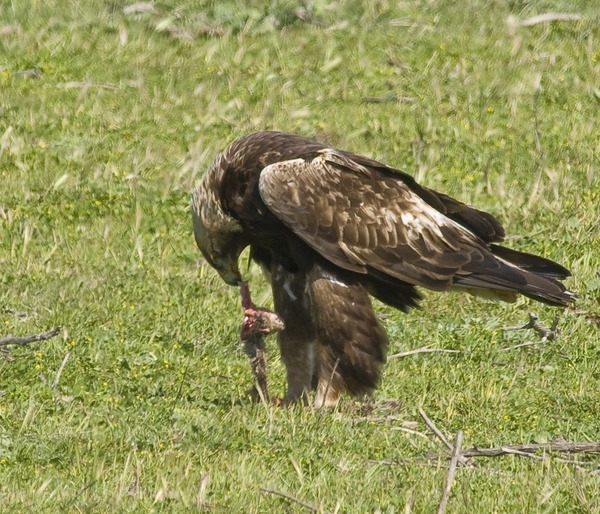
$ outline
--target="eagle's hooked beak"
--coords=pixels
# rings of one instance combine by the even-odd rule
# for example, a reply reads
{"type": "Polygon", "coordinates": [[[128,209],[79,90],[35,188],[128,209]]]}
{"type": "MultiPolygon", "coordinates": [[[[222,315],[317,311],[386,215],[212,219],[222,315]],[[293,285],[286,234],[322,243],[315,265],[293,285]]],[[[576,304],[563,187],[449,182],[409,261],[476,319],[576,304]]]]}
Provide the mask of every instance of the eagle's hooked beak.
{"type": "Polygon", "coordinates": [[[238,260],[243,250],[249,244],[236,232],[227,232],[211,231],[206,228],[199,217],[195,219],[194,231],[197,245],[208,264],[216,270],[224,282],[232,286],[238,286],[242,280],[238,265],[238,260]]]}
{"type": "Polygon", "coordinates": [[[238,258],[229,255],[225,257],[216,259],[214,263],[214,267],[224,282],[229,285],[233,286],[237,286],[241,284],[242,280],[238,265],[238,258]]]}

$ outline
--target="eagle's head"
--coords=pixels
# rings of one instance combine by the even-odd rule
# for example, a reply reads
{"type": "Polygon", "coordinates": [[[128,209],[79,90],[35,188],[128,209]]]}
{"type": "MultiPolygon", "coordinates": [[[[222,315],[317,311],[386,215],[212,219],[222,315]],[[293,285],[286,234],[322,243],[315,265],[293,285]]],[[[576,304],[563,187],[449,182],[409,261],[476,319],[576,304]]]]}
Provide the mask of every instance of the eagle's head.
{"type": "Polygon", "coordinates": [[[244,240],[241,223],[225,212],[219,196],[220,186],[220,179],[214,165],[204,176],[201,183],[193,192],[191,206],[194,231],[196,242],[205,259],[219,274],[227,284],[237,286],[242,280],[238,265],[239,256],[247,244],[244,240]]]}

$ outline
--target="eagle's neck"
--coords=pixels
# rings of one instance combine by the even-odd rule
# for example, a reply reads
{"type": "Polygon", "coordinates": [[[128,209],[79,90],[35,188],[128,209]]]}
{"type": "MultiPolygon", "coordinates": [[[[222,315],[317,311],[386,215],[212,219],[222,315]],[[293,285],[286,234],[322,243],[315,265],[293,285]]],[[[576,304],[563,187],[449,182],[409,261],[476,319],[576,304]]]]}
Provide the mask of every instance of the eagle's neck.
{"type": "Polygon", "coordinates": [[[222,186],[228,159],[225,151],[217,158],[203,176],[199,185],[193,193],[192,204],[192,210],[206,230],[210,232],[238,232],[242,230],[240,223],[225,211],[222,196],[222,186]]]}

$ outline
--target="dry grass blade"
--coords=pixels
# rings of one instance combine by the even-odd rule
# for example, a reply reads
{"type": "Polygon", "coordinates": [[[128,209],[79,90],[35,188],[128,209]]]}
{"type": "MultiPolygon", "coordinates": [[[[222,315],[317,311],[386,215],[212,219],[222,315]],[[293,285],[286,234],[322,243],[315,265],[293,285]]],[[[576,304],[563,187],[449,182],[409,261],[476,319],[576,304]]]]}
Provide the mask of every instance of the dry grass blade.
{"type": "Polygon", "coordinates": [[[433,348],[430,346],[426,346],[412,350],[398,353],[388,356],[388,359],[400,358],[421,353],[437,353],[435,352],[444,353],[461,353],[461,351],[457,350],[443,349],[433,348]]]}
{"type": "Polygon", "coordinates": [[[63,372],[67,362],[70,356],[70,352],[67,352],[58,370],[54,381],[53,386],[55,388],[57,387],[61,376],[63,372]]]}
{"type": "Polygon", "coordinates": [[[450,495],[456,472],[458,461],[460,457],[460,449],[462,444],[463,436],[462,430],[459,430],[456,437],[455,443],[453,447],[451,460],[449,469],[447,474],[444,492],[438,508],[438,514],[445,514],[450,496],[450,495]]]}
{"type": "Polygon", "coordinates": [[[267,494],[275,495],[286,499],[291,501],[299,505],[312,512],[316,512],[320,511],[316,507],[293,496],[287,493],[281,492],[273,489],[260,487],[261,491],[267,494]]]}
{"type": "Polygon", "coordinates": [[[513,20],[512,23],[513,25],[523,27],[533,26],[542,23],[552,22],[556,21],[560,22],[571,21],[578,21],[582,19],[582,15],[575,13],[554,13],[550,12],[528,18],[522,21],[517,21],[513,20]]]}

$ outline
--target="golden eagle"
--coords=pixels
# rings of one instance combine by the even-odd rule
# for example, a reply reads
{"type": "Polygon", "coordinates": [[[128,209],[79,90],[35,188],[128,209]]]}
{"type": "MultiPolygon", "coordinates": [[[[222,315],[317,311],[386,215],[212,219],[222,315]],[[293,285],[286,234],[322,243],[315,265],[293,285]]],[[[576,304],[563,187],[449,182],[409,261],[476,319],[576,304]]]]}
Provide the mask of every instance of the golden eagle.
{"type": "Polygon", "coordinates": [[[495,217],[418,184],[410,175],[374,160],[296,135],[277,132],[257,132],[235,140],[219,155],[203,177],[192,198],[192,216],[196,242],[208,263],[215,268],[227,284],[241,286],[247,315],[245,329],[252,331],[253,308],[237,264],[240,253],[249,245],[252,259],[262,267],[272,286],[275,310],[285,327],[277,336],[288,378],[285,402],[307,401],[309,392],[316,387],[315,406],[333,405],[344,391],[357,394],[373,390],[379,381],[381,364],[385,361],[387,337],[372,308],[369,294],[402,312],[416,306],[420,297],[416,285],[437,291],[464,290],[477,295],[511,301],[519,293],[550,305],[565,306],[576,297],[559,282],[571,274],[566,268],[550,260],[496,245],[504,236],[504,229],[495,217]]]}

